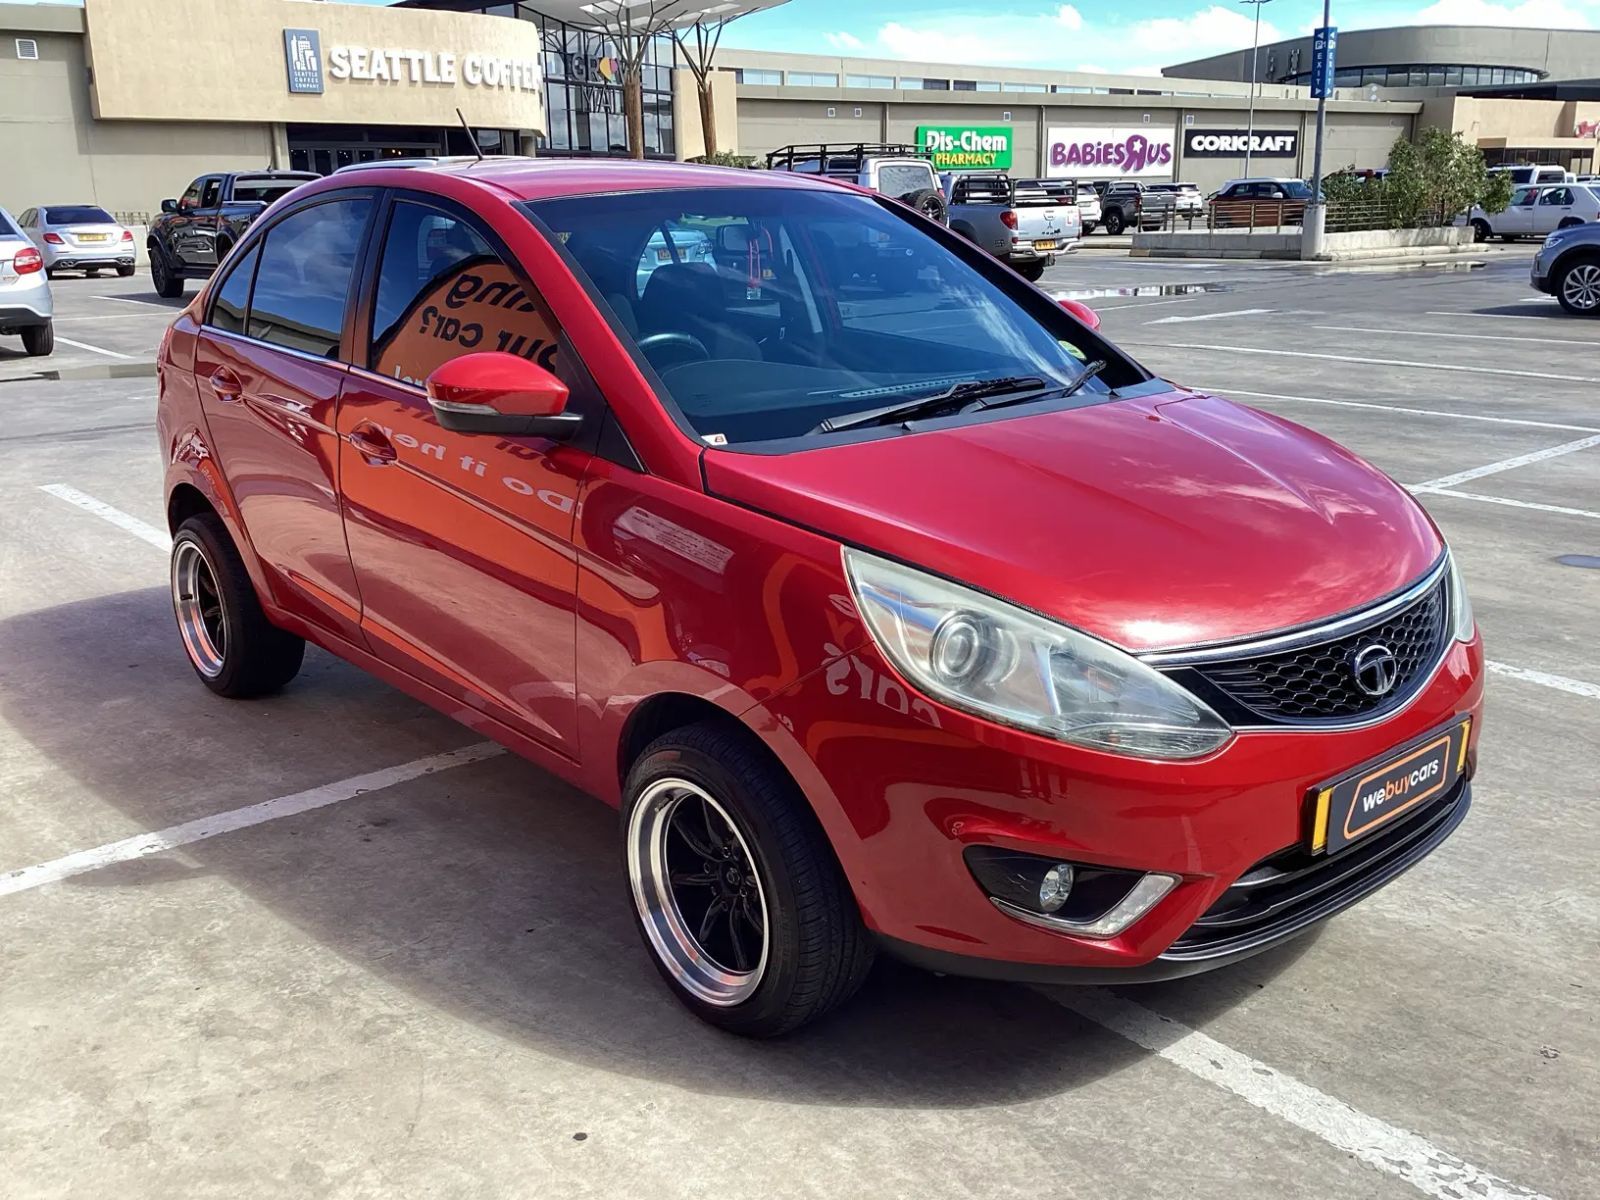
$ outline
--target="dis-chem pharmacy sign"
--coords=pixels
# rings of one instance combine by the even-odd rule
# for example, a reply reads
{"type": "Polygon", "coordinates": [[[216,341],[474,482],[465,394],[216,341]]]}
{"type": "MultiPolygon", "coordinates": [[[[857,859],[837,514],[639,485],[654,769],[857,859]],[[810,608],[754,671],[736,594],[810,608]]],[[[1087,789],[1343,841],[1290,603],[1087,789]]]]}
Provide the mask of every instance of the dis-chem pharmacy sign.
{"type": "Polygon", "coordinates": [[[940,171],[983,170],[1010,170],[1013,158],[1013,135],[1010,127],[992,126],[937,125],[917,128],[917,145],[931,155],[935,169],[940,171]]]}

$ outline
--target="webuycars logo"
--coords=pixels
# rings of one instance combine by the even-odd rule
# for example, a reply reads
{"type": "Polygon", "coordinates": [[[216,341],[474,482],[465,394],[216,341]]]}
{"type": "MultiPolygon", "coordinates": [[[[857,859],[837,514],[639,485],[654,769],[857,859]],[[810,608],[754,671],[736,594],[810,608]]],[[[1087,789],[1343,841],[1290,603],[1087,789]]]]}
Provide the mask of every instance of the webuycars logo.
{"type": "Polygon", "coordinates": [[[1090,174],[1102,177],[1128,177],[1142,175],[1170,175],[1174,154],[1174,142],[1171,135],[1113,128],[1055,128],[1049,132],[1048,175],[1060,177],[1075,174],[1090,174]]]}

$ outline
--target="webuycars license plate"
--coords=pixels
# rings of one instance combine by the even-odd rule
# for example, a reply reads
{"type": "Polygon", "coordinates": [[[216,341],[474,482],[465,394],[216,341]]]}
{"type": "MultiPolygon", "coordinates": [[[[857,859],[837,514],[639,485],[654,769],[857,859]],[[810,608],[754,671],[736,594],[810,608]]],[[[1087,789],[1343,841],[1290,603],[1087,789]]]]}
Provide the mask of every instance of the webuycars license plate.
{"type": "Polygon", "coordinates": [[[1460,777],[1464,767],[1471,720],[1467,717],[1414,741],[1406,747],[1319,787],[1316,793],[1311,841],[1312,852],[1335,852],[1448,791],[1460,777]]]}

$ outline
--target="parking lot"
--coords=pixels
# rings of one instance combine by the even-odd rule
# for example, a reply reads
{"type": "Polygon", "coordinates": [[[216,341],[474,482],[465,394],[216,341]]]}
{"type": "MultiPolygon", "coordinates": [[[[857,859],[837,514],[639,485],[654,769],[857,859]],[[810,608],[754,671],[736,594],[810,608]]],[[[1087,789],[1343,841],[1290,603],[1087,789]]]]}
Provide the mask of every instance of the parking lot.
{"type": "Polygon", "coordinates": [[[1457,551],[1487,643],[1491,671],[1473,813],[1440,850],[1381,893],[1289,946],[1212,975],[1138,988],[1054,990],[935,977],[884,962],[859,998],[830,1021],[775,1043],[740,1042],[700,1024],[671,998],[636,942],[612,812],[359,671],[316,651],[283,695],[249,704],[221,701],[195,682],[172,626],[151,359],[177,304],[157,299],[147,277],[56,280],[57,353],[25,359],[15,338],[0,340],[0,928],[0,1156],[5,1197],[707,1197],[1593,1197],[1600,1191],[1600,822],[1592,820],[1600,687],[1600,323],[1570,318],[1526,286],[1531,246],[1484,255],[1483,266],[1343,268],[1134,260],[1091,248],[1061,261],[1040,285],[1096,306],[1108,333],[1159,374],[1299,421],[1353,448],[1417,492],[1457,551]]]}

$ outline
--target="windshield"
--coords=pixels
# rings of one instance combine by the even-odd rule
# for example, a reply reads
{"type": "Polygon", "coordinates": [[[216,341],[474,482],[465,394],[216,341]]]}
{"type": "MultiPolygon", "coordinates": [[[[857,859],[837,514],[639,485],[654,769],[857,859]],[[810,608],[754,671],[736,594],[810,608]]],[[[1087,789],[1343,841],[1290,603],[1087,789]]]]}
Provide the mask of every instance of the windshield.
{"type": "Polygon", "coordinates": [[[965,382],[1032,377],[1048,388],[1066,384],[1094,357],[1110,360],[1104,375],[1085,384],[1078,399],[1103,398],[1110,388],[1144,380],[1143,372],[1093,339],[1045,296],[1018,287],[1019,300],[918,226],[868,196],[784,188],[737,187],[574,197],[533,202],[524,206],[550,228],[653,366],[671,401],[697,434],[718,445],[809,436],[823,422],[947,393],[965,382]]]}
{"type": "Polygon", "coordinates": [[[54,225],[87,224],[115,224],[113,218],[103,209],[93,206],[49,206],[47,210],[47,223],[54,225]]]}
{"type": "Polygon", "coordinates": [[[1281,186],[1288,199],[1305,200],[1313,198],[1311,188],[1304,182],[1296,180],[1284,182],[1281,186]]]}
{"type": "Polygon", "coordinates": [[[281,196],[316,177],[308,175],[300,178],[262,178],[240,177],[235,180],[233,191],[233,202],[255,202],[270,204],[281,196]]]}

